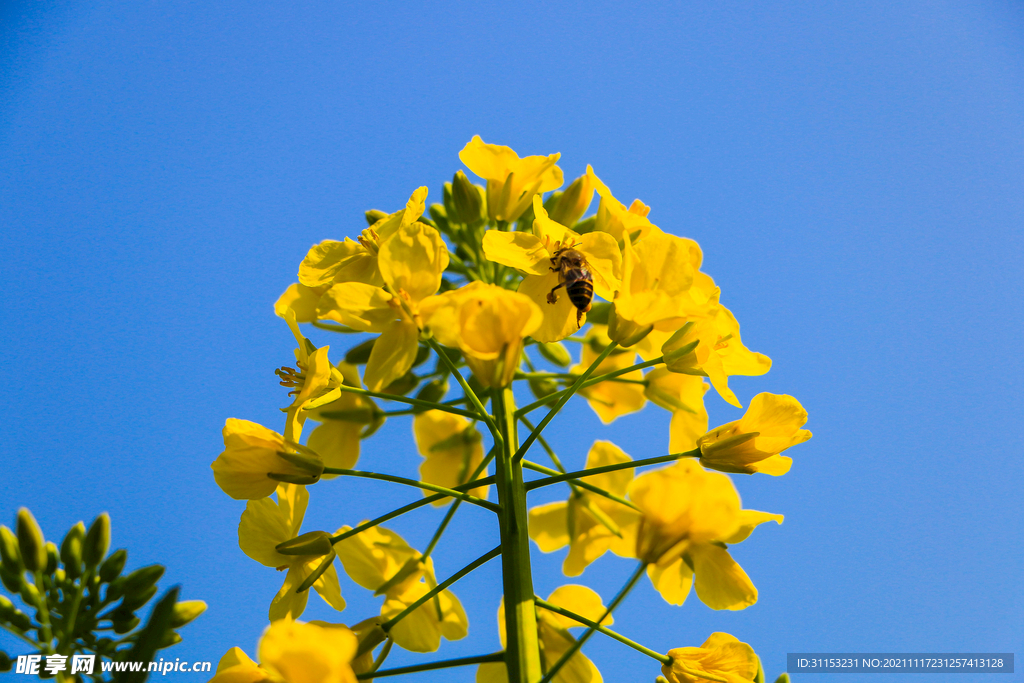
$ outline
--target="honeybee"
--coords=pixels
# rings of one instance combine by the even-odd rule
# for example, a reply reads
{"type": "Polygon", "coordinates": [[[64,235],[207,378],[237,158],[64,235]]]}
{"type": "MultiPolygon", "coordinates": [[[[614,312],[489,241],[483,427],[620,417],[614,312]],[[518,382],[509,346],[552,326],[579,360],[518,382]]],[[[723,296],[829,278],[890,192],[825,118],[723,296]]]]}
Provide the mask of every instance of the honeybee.
{"type": "Polygon", "coordinates": [[[575,249],[574,247],[566,247],[558,249],[550,260],[554,266],[549,269],[559,274],[560,282],[547,294],[547,303],[554,304],[557,300],[556,290],[564,286],[570,300],[577,310],[577,324],[580,328],[582,315],[590,310],[594,293],[593,278],[584,254],[575,249]]]}

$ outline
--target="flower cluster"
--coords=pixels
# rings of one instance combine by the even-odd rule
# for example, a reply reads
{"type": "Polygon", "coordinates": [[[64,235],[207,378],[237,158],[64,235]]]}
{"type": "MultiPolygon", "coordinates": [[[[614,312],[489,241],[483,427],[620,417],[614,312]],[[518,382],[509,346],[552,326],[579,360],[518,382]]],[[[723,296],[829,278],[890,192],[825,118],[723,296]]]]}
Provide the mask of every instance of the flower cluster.
{"type": "Polygon", "coordinates": [[[270,625],[259,646],[260,665],[235,648],[226,655],[214,680],[347,681],[379,674],[393,644],[413,652],[431,652],[468,634],[468,618],[450,585],[500,554],[505,595],[498,609],[502,651],[450,664],[479,663],[477,681],[598,683],[602,675],[580,649],[594,633],[600,632],[658,660],[668,681],[752,681],[764,675],[752,648],[729,634],[715,633],[702,645],[657,653],[609,629],[613,612],[645,573],[666,602],[681,606],[692,589],[712,609],[740,610],[757,602],[757,588],[729,552],[764,522],[782,523],[783,515],[743,508],[730,474],[785,475],[794,463],[783,451],[810,438],[806,412],[792,396],[762,393],[752,397],[743,417],[710,430],[704,395],[711,387],[728,405],[743,407],[728,378],[766,374],[772,360],[745,347],[735,315],[721,303],[721,291],[703,268],[700,245],[654,225],[644,202],[621,203],[590,166],[564,189],[558,154],[522,158],[508,147],[484,143],[477,135],[458,157],[484,184],[474,184],[462,170],[443,186],[441,202],[427,205],[427,187],[416,188],[397,212],[366,211],[366,226],[356,239],[326,240],[310,248],[274,309],[295,336],[294,365],[276,370],[289,395],[282,434],[247,420],[229,419],[224,428],[224,451],[212,464],[216,481],[228,496],[248,501],[239,526],[239,546],[251,559],[287,573],[269,608],[270,625]],[[570,473],[542,435],[567,401],[578,393],[605,425],[652,404],[669,412],[668,454],[634,460],[610,440],[594,441],[581,471],[570,473]],[[357,510],[334,531],[301,529],[311,487],[344,476],[376,479],[421,489],[421,497],[387,515],[355,524],[357,510]],[[531,540],[545,553],[568,547],[562,571],[573,578],[608,552],[637,563],[632,579],[608,604],[585,585],[563,585],[544,600],[534,594],[529,562],[531,540]],[[432,556],[450,521],[463,503],[495,512],[502,544],[440,581],[432,556]],[[355,469],[362,441],[402,414],[411,416],[414,441],[422,459],[417,478],[355,469]],[[311,587],[335,610],[345,610],[335,560],[354,583],[382,598],[381,609],[353,626],[299,622],[311,587]],[[427,505],[448,507],[429,544],[420,551],[383,525],[388,520],[427,505]],[[341,358],[308,339],[299,324],[358,341],[341,358]],[[527,492],[561,482],[569,487],[568,500],[528,508],[527,492]],[[526,458],[534,444],[544,447],[553,468],[526,458]],[[527,416],[537,409],[546,413],[535,427],[527,416]],[[527,389],[533,395],[527,405],[515,406],[527,389]],[[318,424],[303,438],[308,419],[318,424]],[[637,467],[666,466],[636,474],[637,467]],[[545,475],[528,481],[525,471],[545,475]]]}

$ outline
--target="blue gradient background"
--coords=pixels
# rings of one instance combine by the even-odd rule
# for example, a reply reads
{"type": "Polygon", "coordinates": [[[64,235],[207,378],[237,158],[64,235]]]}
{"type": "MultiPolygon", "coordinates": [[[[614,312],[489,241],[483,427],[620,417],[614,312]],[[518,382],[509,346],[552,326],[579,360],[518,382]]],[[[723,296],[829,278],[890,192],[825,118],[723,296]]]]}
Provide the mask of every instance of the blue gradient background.
{"type": "MultiPolygon", "coordinates": [[[[759,603],[743,612],[713,612],[692,596],[683,608],[669,608],[645,582],[616,617],[619,630],[659,650],[699,644],[714,630],[730,631],[760,652],[770,681],[784,669],[786,652],[1024,652],[1021,279],[1024,191],[1024,12],[1018,2],[648,3],[641,10],[614,3],[516,4],[98,2],[71,4],[8,1],[0,6],[0,242],[2,413],[0,520],[10,525],[18,506],[29,506],[51,537],[105,509],[112,514],[115,545],[130,548],[130,568],[160,561],[187,598],[205,598],[211,608],[166,656],[215,661],[234,644],[252,653],[282,576],[247,559],[237,547],[236,524],[244,505],[220,493],[209,470],[226,416],[244,417],[279,428],[286,399],[271,370],[291,361],[292,338],[271,309],[310,244],[360,231],[364,209],[397,210],[415,186],[429,184],[433,201],[459,164],[456,153],[474,133],[528,155],[560,151],[567,178],[578,176],[589,162],[622,200],[644,199],[660,227],[698,240],[749,347],[774,358],[769,375],[732,381],[744,402],[760,390],[796,395],[808,410],[815,439],[794,450],[795,467],[785,478],[735,477],[746,506],[785,513],[785,525],[763,527],[733,552],[760,589],[759,603]]],[[[568,464],[579,467],[594,435],[614,439],[637,459],[665,453],[668,417],[653,406],[604,430],[585,406],[558,417],[552,439],[568,464]]],[[[336,481],[313,487],[306,529],[337,528],[416,498],[410,490],[376,482],[336,481]]],[[[471,619],[471,636],[423,658],[396,651],[388,665],[495,651],[499,568],[493,563],[456,586],[471,619]]],[[[484,511],[464,510],[437,554],[438,575],[447,576],[497,542],[484,511]]],[[[364,446],[360,467],[409,474],[417,464],[408,421],[394,420],[364,446]]],[[[654,680],[657,664],[599,636],[586,647],[608,681],[654,680]]],[[[314,596],[305,617],[352,622],[377,611],[379,602],[342,577],[349,608],[340,617],[314,596]]],[[[581,577],[609,599],[628,574],[632,563],[609,556],[581,577]]],[[[393,525],[421,548],[442,513],[426,510],[393,525]]],[[[536,554],[535,577],[542,596],[560,584],[561,554],[536,554]]],[[[471,681],[473,668],[419,675],[416,681],[471,681]]],[[[741,413],[708,394],[712,425],[741,413]]],[[[919,680],[995,680],[979,675],[934,675],[919,680]]],[[[0,633],[0,648],[21,654],[18,642],[0,633]]],[[[319,344],[349,341],[311,332],[319,344]]]]}

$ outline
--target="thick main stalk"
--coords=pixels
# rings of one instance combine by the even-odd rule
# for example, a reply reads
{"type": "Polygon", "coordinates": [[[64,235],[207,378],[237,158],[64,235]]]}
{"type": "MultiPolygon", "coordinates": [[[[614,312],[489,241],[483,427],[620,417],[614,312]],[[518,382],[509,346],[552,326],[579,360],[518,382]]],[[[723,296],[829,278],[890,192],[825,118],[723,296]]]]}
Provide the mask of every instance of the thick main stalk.
{"type": "Polygon", "coordinates": [[[505,659],[510,683],[536,683],[542,676],[530,558],[530,550],[527,523],[526,491],[523,479],[522,462],[513,458],[518,445],[516,427],[514,398],[510,388],[494,391],[492,395],[493,413],[504,440],[496,461],[496,484],[501,509],[498,513],[501,537],[505,624],[507,642],[505,659]]]}

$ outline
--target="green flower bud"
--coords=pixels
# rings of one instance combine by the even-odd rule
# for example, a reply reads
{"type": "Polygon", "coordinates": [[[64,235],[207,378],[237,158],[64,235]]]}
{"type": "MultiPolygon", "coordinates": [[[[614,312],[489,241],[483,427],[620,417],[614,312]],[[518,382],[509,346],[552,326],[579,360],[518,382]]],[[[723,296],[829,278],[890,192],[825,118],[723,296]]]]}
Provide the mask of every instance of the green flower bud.
{"type": "Polygon", "coordinates": [[[46,542],[44,547],[46,555],[46,563],[44,573],[51,576],[57,568],[59,561],[59,552],[56,545],[52,542],[46,542]]]}
{"type": "Polygon", "coordinates": [[[29,631],[32,627],[32,623],[29,616],[15,608],[9,618],[10,625],[23,633],[29,631]]]}
{"type": "Polygon", "coordinates": [[[308,590],[332,564],[334,560],[337,556],[332,547],[331,552],[323,558],[321,562],[305,580],[296,588],[296,592],[300,593],[308,590]]]}
{"type": "Polygon", "coordinates": [[[331,535],[323,531],[312,531],[281,543],[276,546],[276,551],[284,555],[295,556],[310,555],[308,556],[321,556],[329,553],[334,549],[331,540],[331,535]]]}
{"type": "Polygon", "coordinates": [[[12,661],[10,657],[4,652],[0,650],[0,672],[6,673],[10,671],[12,667],[12,661]]]}
{"type": "Polygon", "coordinates": [[[158,649],[167,648],[182,642],[182,637],[178,634],[172,631],[167,631],[160,642],[158,649]]]}
{"type": "Polygon", "coordinates": [[[170,628],[179,628],[184,626],[191,622],[207,610],[207,605],[204,601],[198,600],[191,600],[176,603],[173,610],[170,624],[170,628]]]}
{"type": "Polygon", "coordinates": [[[373,225],[378,221],[388,216],[388,214],[384,212],[379,210],[372,209],[365,212],[365,218],[369,226],[373,225]]]}
{"type": "Polygon", "coordinates": [[[619,318],[616,314],[614,307],[609,310],[608,333],[609,338],[618,342],[621,347],[627,348],[632,346],[640,341],[648,335],[653,329],[653,325],[641,326],[633,322],[619,318]]]}
{"type": "Polygon", "coordinates": [[[4,595],[0,595],[0,622],[5,622],[9,619],[10,615],[14,613],[15,608],[12,602],[4,595]]]}
{"type": "Polygon", "coordinates": [[[587,314],[587,322],[594,324],[606,325],[608,324],[610,312],[612,308],[612,304],[605,302],[597,302],[592,305],[591,309],[587,314]]]}
{"type": "Polygon", "coordinates": [[[22,508],[18,511],[16,527],[16,533],[21,556],[27,570],[32,572],[41,571],[46,567],[47,561],[45,542],[40,527],[28,509],[22,508]]]}
{"type": "Polygon", "coordinates": [[[124,549],[118,549],[103,561],[99,568],[99,576],[102,581],[109,583],[118,577],[121,573],[125,565],[127,557],[127,551],[124,549]]]}
{"type": "Polygon", "coordinates": [[[373,338],[365,341],[349,349],[344,358],[345,362],[354,365],[362,365],[367,363],[377,338],[373,338]]]}
{"type": "Polygon", "coordinates": [[[550,218],[567,227],[571,227],[578,222],[589,206],[593,198],[594,188],[589,176],[585,174],[574,180],[566,190],[562,193],[553,209],[548,211],[550,218]]]}
{"type": "Polygon", "coordinates": [[[775,683],[790,683],[790,678],[787,673],[782,673],[775,681],[775,683]]]}
{"type": "Polygon", "coordinates": [[[550,343],[541,343],[537,344],[538,352],[548,361],[560,367],[567,367],[571,364],[572,359],[566,347],[561,342],[552,342],[550,343]]]}
{"type": "Polygon", "coordinates": [[[145,605],[148,601],[154,597],[158,589],[157,585],[151,585],[149,588],[136,593],[126,593],[122,601],[122,606],[133,610],[138,609],[145,605]]]}
{"type": "Polygon", "coordinates": [[[454,210],[454,218],[459,222],[467,225],[471,225],[481,220],[484,214],[484,199],[486,191],[482,186],[474,185],[460,169],[454,176],[451,185],[451,199],[454,210]]]}
{"type": "Polygon", "coordinates": [[[60,558],[64,565],[65,571],[68,576],[73,579],[81,575],[82,569],[82,549],[85,537],[85,525],[80,521],[69,530],[61,544],[60,553],[60,558]]]}
{"type": "Polygon", "coordinates": [[[26,605],[35,606],[38,602],[40,593],[37,587],[33,583],[27,582],[23,582],[20,593],[21,598],[26,605]]]}
{"type": "Polygon", "coordinates": [[[450,227],[445,207],[441,204],[436,203],[427,208],[431,218],[441,232],[446,233],[450,233],[450,227]]]}
{"type": "Polygon", "coordinates": [[[20,592],[23,581],[22,574],[10,572],[0,565],[0,583],[6,588],[13,593],[17,593],[20,592]]]}
{"type": "Polygon", "coordinates": [[[125,634],[133,630],[141,621],[138,617],[132,616],[130,619],[122,621],[113,621],[113,629],[116,634],[121,635],[125,634]]]}
{"type": "Polygon", "coordinates": [[[88,529],[83,547],[83,560],[87,568],[91,569],[96,567],[105,557],[110,545],[110,519],[108,513],[101,513],[92,523],[88,529]]]}
{"type": "Polygon", "coordinates": [[[136,570],[125,577],[124,589],[125,595],[132,596],[147,591],[150,587],[154,586],[161,576],[164,574],[165,568],[160,565],[151,565],[136,570]]]}
{"type": "Polygon", "coordinates": [[[410,371],[401,377],[395,380],[381,391],[385,393],[396,395],[405,395],[414,390],[419,384],[419,377],[410,371]]]}
{"type": "Polygon", "coordinates": [[[553,379],[547,378],[531,378],[528,382],[531,391],[537,399],[542,399],[560,391],[560,387],[553,379]]]}
{"type": "Polygon", "coordinates": [[[571,226],[574,231],[581,235],[593,232],[596,226],[596,220],[597,216],[593,215],[579,222],[575,226],[571,226]]]}
{"type": "Polygon", "coordinates": [[[10,529],[5,526],[0,526],[0,559],[2,559],[2,567],[12,574],[19,574],[24,570],[24,566],[22,562],[17,539],[10,529]]]}
{"type": "MultiPolygon", "coordinates": [[[[449,388],[449,384],[446,378],[439,378],[431,381],[424,385],[416,395],[417,399],[434,403],[442,401],[448,392],[449,388]]],[[[428,409],[417,407],[413,409],[420,413],[428,409]]]]}

